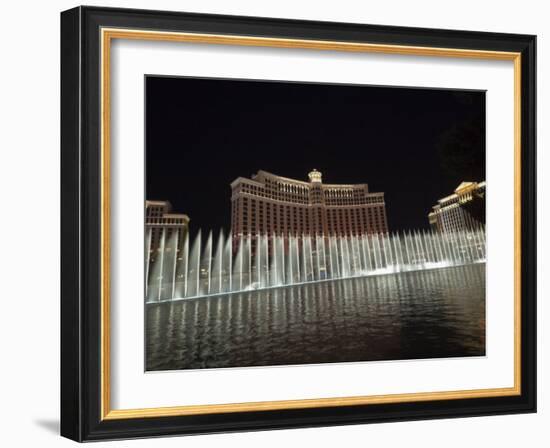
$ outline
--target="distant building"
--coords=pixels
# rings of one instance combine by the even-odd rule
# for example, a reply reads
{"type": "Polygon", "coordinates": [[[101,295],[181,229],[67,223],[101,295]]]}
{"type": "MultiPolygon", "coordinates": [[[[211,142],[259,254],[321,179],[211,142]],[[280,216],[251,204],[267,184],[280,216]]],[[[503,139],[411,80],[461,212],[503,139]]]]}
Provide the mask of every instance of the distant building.
{"type": "Polygon", "coordinates": [[[169,201],[155,201],[147,200],[145,203],[145,232],[146,238],[145,242],[146,246],[146,273],[152,272],[151,268],[154,263],[158,254],[166,250],[169,241],[174,241],[173,236],[177,242],[178,251],[181,249],[189,224],[189,217],[184,214],[171,213],[172,207],[169,201]]]}
{"type": "Polygon", "coordinates": [[[240,177],[231,182],[232,194],[232,230],[235,243],[241,235],[289,235],[300,236],[304,235],[347,236],[388,232],[384,196],[384,192],[370,193],[367,184],[322,184],[322,173],[314,169],[309,174],[309,182],[282,177],[261,170],[250,179],[240,177]]]}
{"type": "Polygon", "coordinates": [[[440,199],[429,214],[428,217],[430,225],[438,232],[452,232],[477,228],[484,223],[485,194],[486,182],[463,182],[457,187],[452,195],[440,199]],[[477,209],[484,209],[478,212],[477,209]]]}

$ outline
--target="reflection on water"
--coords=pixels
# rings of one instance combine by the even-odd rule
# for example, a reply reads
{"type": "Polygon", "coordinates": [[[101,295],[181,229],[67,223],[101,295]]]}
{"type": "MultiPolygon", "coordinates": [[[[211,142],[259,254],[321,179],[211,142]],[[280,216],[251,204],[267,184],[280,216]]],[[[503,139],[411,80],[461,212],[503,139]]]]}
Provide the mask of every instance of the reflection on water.
{"type": "Polygon", "coordinates": [[[341,280],[220,296],[148,305],[146,309],[146,370],[164,370],[298,364],[468,356],[485,355],[485,264],[477,264],[453,268],[341,280]]]}

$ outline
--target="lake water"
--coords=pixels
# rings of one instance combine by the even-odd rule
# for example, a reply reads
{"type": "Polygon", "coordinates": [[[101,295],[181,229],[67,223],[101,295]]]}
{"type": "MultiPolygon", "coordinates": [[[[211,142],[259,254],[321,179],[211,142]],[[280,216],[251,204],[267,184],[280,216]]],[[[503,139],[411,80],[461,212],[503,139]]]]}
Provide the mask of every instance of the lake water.
{"type": "Polygon", "coordinates": [[[147,305],[146,310],[146,370],[160,370],[212,368],[408,359],[477,356],[485,356],[485,263],[458,267],[331,281],[320,283],[147,305]]]}

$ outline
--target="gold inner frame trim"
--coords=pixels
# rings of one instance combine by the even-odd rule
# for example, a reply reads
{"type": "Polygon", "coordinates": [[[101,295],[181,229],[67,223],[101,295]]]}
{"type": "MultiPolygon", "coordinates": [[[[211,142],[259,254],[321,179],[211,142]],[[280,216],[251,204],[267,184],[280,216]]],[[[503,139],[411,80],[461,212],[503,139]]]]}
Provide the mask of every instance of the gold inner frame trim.
{"type": "Polygon", "coordinates": [[[101,373],[101,420],[193,415],[236,412],[296,409],[390,403],[511,396],[521,394],[521,53],[449,48],[427,47],[300,39],[269,38],[248,36],[149,31],[133,29],[101,28],[101,204],[101,373]],[[271,401],[127,409],[111,409],[110,370],[110,152],[110,52],[112,39],[121,39],[264,47],[389,54],[436,57],[448,57],[513,61],[514,66],[514,261],[514,387],[413,393],[271,401]]]}

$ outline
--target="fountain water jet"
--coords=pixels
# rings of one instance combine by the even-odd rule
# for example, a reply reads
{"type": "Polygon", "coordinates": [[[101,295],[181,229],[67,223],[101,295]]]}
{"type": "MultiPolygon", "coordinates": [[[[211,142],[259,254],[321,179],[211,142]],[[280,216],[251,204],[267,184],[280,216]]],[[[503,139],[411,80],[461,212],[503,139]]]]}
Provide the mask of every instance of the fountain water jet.
{"type": "Polygon", "coordinates": [[[146,261],[153,260],[146,270],[146,302],[150,303],[269,288],[336,279],[448,267],[485,262],[485,231],[483,225],[473,229],[451,233],[437,233],[433,231],[417,231],[388,234],[361,235],[351,236],[301,235],[297,236],[269,234],[226,235],[220,230],[214,252],[212,231],[203,243],[200,229],[192,242],[187,234],[181,243],[177,232],[168,235],[166,229],[162,231],[159,248],[155,254],[150,252],[150,233],[146,234],[146,261]]]}

